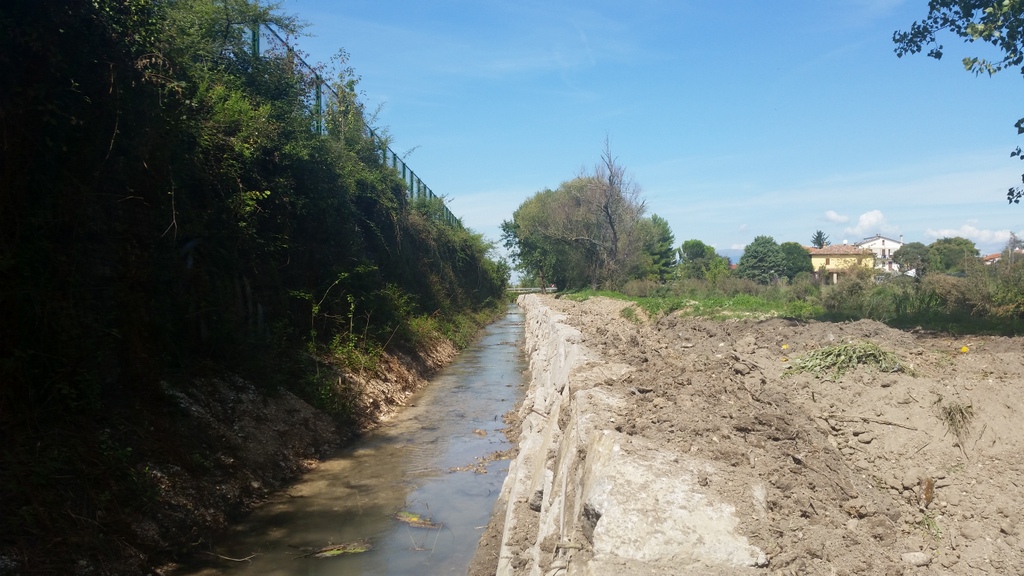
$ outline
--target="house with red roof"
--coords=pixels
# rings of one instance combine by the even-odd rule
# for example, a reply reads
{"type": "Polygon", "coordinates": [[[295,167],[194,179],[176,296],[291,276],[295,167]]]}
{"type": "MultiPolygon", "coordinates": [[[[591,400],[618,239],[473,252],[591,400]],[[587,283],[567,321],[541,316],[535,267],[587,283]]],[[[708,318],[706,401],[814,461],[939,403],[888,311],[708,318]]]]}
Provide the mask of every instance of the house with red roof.
{"type": "Polygon", "coordinates": [[[823,278],[827,283],[836,284],[841,276],[856,268],[863,268],[870,269],[875,267],[875,254],[872,250],[845,243],[840,245],[829,245],[822,248],[808,247],[815,273],[819,279],[823,278]]]}

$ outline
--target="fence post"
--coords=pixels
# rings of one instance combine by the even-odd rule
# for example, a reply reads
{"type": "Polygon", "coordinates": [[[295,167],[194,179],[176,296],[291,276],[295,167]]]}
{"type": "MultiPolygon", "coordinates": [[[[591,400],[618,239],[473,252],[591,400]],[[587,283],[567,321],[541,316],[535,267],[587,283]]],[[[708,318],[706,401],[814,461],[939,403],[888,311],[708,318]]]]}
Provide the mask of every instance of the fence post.
{"type": "Polygon", "coordinates": [[[316,111],[316,125],[318,134],[323,135],[324,133],[323,113],[322,96],[322,83],[318,77],[316,77],[317,82],[315,89],[316,111]]]}

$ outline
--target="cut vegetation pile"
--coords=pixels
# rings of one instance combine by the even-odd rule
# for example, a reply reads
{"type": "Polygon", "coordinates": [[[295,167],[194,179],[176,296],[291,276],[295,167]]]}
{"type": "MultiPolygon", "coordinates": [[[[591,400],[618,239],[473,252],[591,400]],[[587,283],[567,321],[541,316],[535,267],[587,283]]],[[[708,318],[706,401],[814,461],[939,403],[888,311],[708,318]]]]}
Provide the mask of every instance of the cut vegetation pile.
{"type": "Polygon", "coordinates": [[[786,371],[786,375],[803,372],[808,372],[818,376],[826,374],[833,380],[838,380],[848,371],[858,366],[865,366],[872,367],[881,372],[895,373],[907,371],[897,355],[884,349],[875,343],[864,341],[836,345],[812,351],[790,364],[786,371]]]}

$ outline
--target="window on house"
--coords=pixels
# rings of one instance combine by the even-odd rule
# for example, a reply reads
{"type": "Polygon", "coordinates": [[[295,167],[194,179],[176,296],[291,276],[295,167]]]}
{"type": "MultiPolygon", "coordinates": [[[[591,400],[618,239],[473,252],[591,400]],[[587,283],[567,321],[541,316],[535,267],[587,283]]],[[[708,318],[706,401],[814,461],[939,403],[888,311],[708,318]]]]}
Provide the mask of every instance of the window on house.
{"type": "Polygon", "coordinates": [[[830,264],[830,258],[826,258],[825,260],[825,264],[826,266],[830,264]]]}

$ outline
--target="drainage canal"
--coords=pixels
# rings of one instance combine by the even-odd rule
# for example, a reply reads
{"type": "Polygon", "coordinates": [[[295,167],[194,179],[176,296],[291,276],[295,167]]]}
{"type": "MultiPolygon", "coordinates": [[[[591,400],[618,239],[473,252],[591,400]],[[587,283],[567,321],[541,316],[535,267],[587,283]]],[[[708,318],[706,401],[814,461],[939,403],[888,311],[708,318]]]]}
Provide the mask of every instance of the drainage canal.
{"type": "Polygon", "coordinates": [[[504,318],[486,327],[478,341],[464,351],[421,392],[409,399],[410,405],[386,425],[320,465],[284,493],[277,495],[229,531],[203,566],[178,575],[205,576],[236,574],[284,575],[358,575],[465,574],[499,492],[508,467],[508,460],[486,461],[488,456],[511,447],[504,437],[502,415],[512,409],[524,391],[526,365],[521,349],[524,330],[522,310],[512,304],[504,318]],[[340,553],[347,544],[358,550],[365,541],[372,545],[369,551],[340,553]],[[330,555],[334,557],[316,558],[317,551],[330,555]]]}

